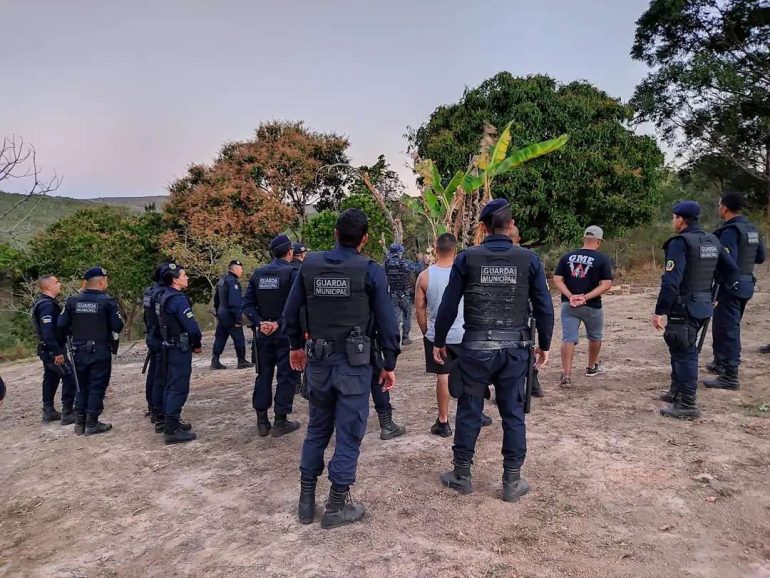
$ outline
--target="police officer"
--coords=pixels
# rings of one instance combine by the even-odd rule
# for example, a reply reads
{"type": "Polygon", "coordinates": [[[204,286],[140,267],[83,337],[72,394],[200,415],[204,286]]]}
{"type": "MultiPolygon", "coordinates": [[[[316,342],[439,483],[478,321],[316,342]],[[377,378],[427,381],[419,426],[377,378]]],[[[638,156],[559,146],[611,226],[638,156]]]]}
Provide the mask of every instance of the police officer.
{"type": "Polygon", "coordinates": [[[757,227],[740,214],[745,204],[742,193],[729,192],[722,195],[719,205],[719,212],[724,224],[714,232],[720,243],[731,255],[739,268],[738,283],[734,290],[720,281],[712,325],[713,346],[714,360],[706,368],[719,374],[716,379],[704,381],[705,387],[735,390],[739,388],[738,371],[741,350],[740,327],[742,318],[746,305],[753,295],[755,280],[753,273],[754,265],[763,263],[766,258],[766,250],[757,227]]]}
{"type": "Polygon", "coordinates": [[[76,422],[73,406],[76,393],[76,387],[70,363],[66,355],[64,339],[57,330],[57,324],[61,311],[57,298],[61,291],[61,285],[58,279],[51,274],[38,278],[39,294],[32,308],[31,315],[38,341],[37,353],[43,363],[42,401],[43,399],[42,422],[48,422],[60,420],[62,425],[70,425],[76,422]],[[55,395],[60,382],[62,383],[61,397],[62,401],[62,411],[61,415],[54,407],[55,395]]]}
{"type": "Polygon", "coordinates": [[[701,413],[696,404],[698,365],[697,336],[705,321],[713,315],[712,288],[715,272],[729,285],[733,283],[738,270],[733,260],[714,235],[704,232],[698,224],[701,208],[697,202],[686,200],[673,205],[672,228],[676,234],[664,243],[665,257],[665,269],[652,323],[657,330],[663,330],[662,315],[668,316],[663,337],[669,349],[672,368],[670,389],[660,398],[672,405],[663,408],[659,411],[663,416],[679,418],[699,417],[701,413]]]}
{"type": "Polygon", "coordinates": [[[201,343],[202,337],[200,328],[194,317],[191,304],[186,296],[182,293],[188,286],[188,278],[183,266],[170,262],[163,270],[161,278],[167,289],[161,294],[156,310],[161,330],[165,352],[166,372],[164,406],[163,416],[159,416],[159,422],[163,424],[166,445],[193,441],[197,436],[191,429],[191,424],[181,421],[181,413],[189,393],[193,353],[201,353],[202,349],[201,343]]]}
{"type": "Polygon", "coordinates": [[[145,365],[146,376],[145,391],[148,408],[148,413],[151,423],[156,423],[157,416],[163,414],[162,396],[163,386],[163,361],[162,340],[159,323],[155,308],[156,303],[159,297],[166,288],[161,279],[161,273],[169,263],[165,262],[157,265],[152,278],[153,284],[147,287],[143,294],[143,317],[146,333],[145,341],[148,349],[145,365]]]}
{"type": "Polygon", "coordinates": [[[400,243],[392,243],[389,248],[389,253],[384,265],[389,287],[390,296],[396,316],[397,321],[401,329],[402,345],[409,345],[411,341],[409,334],[411,327],[413,292],[412,274],[420,272],[422,268],[419,264],[408,261],[403,258],[404,248],[400,243]]]}
{"type": "Polygon", "coordinates": [[[454,445],[454,469],[440,476],[444,485],[464,494],[472,493],[471,468],[477,438],[481,428],[484,399],[489,384],[494,384],[496,400],[503,424],[503,501],[514,502],[529,491],[529,483],[519,474],[526,455],[526,434],[524,418],[525,382],[528,367],[530,338],[528,324],[530,300],[538,332],[537,364],[540,368],[547,363],[554,322],[553,307],[541,261],[533,252],[514,245],[511,238],[513,223],[510,205],[505,199],[495,199],[486,204],[480,214],[481,227],[486,236],[481,245],[468,248],[456,258],[435,321],[434,360],[443,364],[447,356],[446,337],[457,314],[459,302],[464,297],[464,333],[458,363],[462,381],[462,392],[458,400],[454,445]]]}
{"type": "Polygon", "coordinates": [[[242,262],[233,259],[229,264],[227,274],[221,277],[218,281],[214,299],[214,307],[216,311],[217,322],[212,354],[211,369],[226,369],[219,359],[227,342],[228,337],[232,337],[238,359],[237,368],[242,369],[253,367],[253,364],[246,360],[246,350],[244,334],[241,324],[242,306],[242,297],[239,279],[243,272],[242,262]]]}
{"type": "Polygon", "coordinates": [[[289,366],[289,341],[283,330],[282,313],[292,285],[299,269],[292,265],[293,249],[290,239],[285,235],[279,235],[271,241],[270,248],[274,258],[271,263],[256,270],[249,281],[243,309],[256,333],[258,375],[255,380],[252,403],[257,415],[257,424],[259,435],[265,437],[272,432],[273,437],[278,437],[299,429],[299,422],[289,421],[287,417],[292,411],[298,375],[289,366]],[[273,404],[272,382],[277,368],[277,382],[275,396],[275,422],[271,425],[267,411],[273,404]]]}
{"type": "Polygon", "coordinates": [[[383,368],[380,372],[380,385],[386,391],[395,385],[394,369],[399,351],[399,335],[387,289],[387,280],[382,267],[359,253],[368,239],[368,219],[360,209],[348,209],[339,215],[335,230],[336,246],[333,250],[308,254],[290,293],[284,312],[287,333],[291,346],[291,366],[298,371],[304,370],[310,404],[309,421],[300,461],[301,487],[298,512],[300,523],[312,523],[315,513],[315,491],[317,478],[324,470],[324,452],[333,433],[337,432],[334,454],[328,465],[331,490],[321,522],[323,528],[332,528],[357,521],[364,515],[364,508],[350,500],[349,487],[354,483],[361,442],[365,433],[369,409],[368,401],[372,370],[369,338],[364,334],[370,322],[377,331],[383,355],[383,368]],[[306,343],[300,320],[303,307],[306,313],[309,338],[306,343]]]}
{"type": "Polygon", "coordinates": [[[108,431],[112,428],[111,424],[99,422],[99,417],[104,410],[103,402],[111,374],[112,354],[117,352],[117,338],[124,325],[120,315],[116,300],[107,293],[108,283],[107,271],[97,265],[84,273],[86,284],[84,290],[68,299],[57,323],[58,328],[64,336],[72,335],[73,360],[79,388],[75,400],[75,434],[93,435],[108,431]]]}
{"type": "Polygon", "coordinates": [[[305,244],[301,243],[295,243],[293,246],[293,257],[291,263],[295,268],[299,269],[303,262],[307,251],[305,244]]]}

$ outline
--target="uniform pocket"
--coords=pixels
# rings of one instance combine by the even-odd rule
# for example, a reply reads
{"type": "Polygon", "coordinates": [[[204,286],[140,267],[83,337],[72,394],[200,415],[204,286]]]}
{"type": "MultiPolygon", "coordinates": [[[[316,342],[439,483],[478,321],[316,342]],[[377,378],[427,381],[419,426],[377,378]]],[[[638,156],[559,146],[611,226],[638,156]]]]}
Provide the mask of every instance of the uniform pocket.
{"type": "Polygon", "coordinates": [[[355,395],[363,393],[369,390],[371,384],[372,374],[372,366],[368,365],[352,367],[345,360],[334,367],[335,373],[333,381],[333,386],[341,393],[347,395],[355,395]]]}

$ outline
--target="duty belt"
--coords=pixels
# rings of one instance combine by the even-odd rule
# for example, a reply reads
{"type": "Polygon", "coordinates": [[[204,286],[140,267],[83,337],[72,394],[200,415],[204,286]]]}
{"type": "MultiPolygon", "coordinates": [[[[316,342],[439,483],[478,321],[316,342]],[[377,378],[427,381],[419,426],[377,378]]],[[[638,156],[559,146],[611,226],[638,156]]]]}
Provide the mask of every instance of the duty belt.
{"type": "Polygon", "coordinates": [[[477,330],[467,331],[464,333],[462,345],[467,349],[476,350],[490,350],[520,348],[529,348],[531,344],[527,330],[516,330],[477,330]]]}
{"type": "Polygon", "coordinates": [[[329,341],[322,339],[315,339],[313,340],[309,340],[306,344],[306,350],[308,358],[314,360],[324,360],[336,353],[345,353],[345,341],[329,341]]]}

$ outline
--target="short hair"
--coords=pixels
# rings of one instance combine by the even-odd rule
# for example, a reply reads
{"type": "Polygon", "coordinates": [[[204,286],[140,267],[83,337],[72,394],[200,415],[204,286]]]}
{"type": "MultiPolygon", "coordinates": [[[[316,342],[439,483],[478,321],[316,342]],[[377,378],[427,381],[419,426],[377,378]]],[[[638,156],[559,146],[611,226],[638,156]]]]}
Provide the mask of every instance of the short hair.
{"type": "Polygon", "coordinates": [[[335,228],[338,232],[338,241],[341,246],[348,247],[358,247],[361,243],[368,230],[368,219],[365,213],[359,209],[355,208],[351,208],[342,212],[337,221],[335,228]]]}
{"type": "Polygon", "coordinates": [[[723,206],[732,212],[737,212],[741,210],[745,207],[745,200],[743,195],[739,192],[727,192],[722,195],[720,200],[723,206]]]}
{"type": "Polygon", "coordinates": [[[683,216],[679,215],[683,220],[684,222],[688,227],[696,224],[699,222],[699,218],[697,217],[683,216]]]}
{"type": "Polygon", "coordinates": [[[457,239],[453,234],[449,233],[443,233],[437,238],[436,243],[436,249],[437,253],[448,254],[452,252],[456,249],[457,243],[457,239]]]}
{"type": "Polygon", "coordinates": [[[493,233],[499,231],[507,230],[513,220],[510,206],[508,204],[490,215],[482,221],[489,231],[493,233]]]}
{"type": "Polygon", "coordinates": [[[283,245],[278,247],[273,250],[274,257],[279,259],[285,257],[289,252],[292,248],[291,244],[283,245]]]}
{"type": "Polygon", "coordinates": [[[37,284],[40,289],[52,279],[55,278],[55,275],[49,274],[44,274],[46,275],[41,275],[37,280],[37,284]]]}

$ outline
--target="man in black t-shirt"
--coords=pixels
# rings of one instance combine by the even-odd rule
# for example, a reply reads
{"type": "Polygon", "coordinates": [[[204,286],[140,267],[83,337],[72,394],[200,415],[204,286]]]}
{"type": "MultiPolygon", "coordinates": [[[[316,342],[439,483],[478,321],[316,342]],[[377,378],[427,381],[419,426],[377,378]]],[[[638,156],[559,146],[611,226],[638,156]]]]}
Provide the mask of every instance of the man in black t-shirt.
{"type": "Polygon", "coordinates": [[[590,226],[585,230],[583,247],[565,255],[560,259],[553,278],[554,284],[561,293],[561,318],[563,333],[561,350],[562,370],[560,385],[564,387],[571,387],[571,369],[575,346],[578,342],[580,323],[584,324],[589,343],[588,360],[585,375],[591,377],[605,372],[598,360],[602,339],[603,315],[601,295],[610,289],[613,276],[610,259],[598,250],[603,238],[603,230],[597,226],[590,226]]]}

